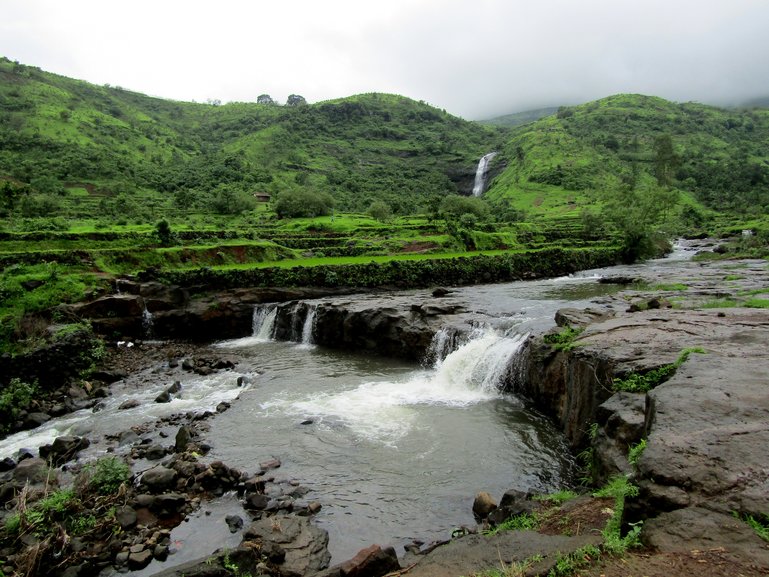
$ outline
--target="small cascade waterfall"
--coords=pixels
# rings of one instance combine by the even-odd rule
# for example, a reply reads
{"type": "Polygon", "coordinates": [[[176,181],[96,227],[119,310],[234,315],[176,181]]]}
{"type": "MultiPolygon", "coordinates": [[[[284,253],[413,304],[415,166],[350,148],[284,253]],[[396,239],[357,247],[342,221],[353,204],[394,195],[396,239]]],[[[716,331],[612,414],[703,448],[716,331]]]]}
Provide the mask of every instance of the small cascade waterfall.
{"type": "Polygon", "coordinates": [[[302,330],[301,339],[301,344],[307,346],[314,344],[314,338],[313,334],[315,326],[316,311],[316,307],[312,306],[308,306],[306,315],[302,330]]]}
{"type": "Polygon", "coordinates": [[[145,302],[143,304],[142,320],[142,324],[143,334],[145,339],[151,339],[153,336],[153,332],[154,318],[152,313],[148,309],[145,302]]]}
{"type": "Polygon", "coordinates": [[[479,161],[475,176],[474,185],[472,194],[477,197],[481,196],[484,191],[486,176],[488,169],[489,162],[499,153],[495,152],[490,152],[482,157],[479,161]]]}
{"type": "Polygon", "coordinates": [[[426,353],[422,363],[423,367],[434,367],[438,365],[450,354],[457,349],[460,343],[460,336],[456,329],[448,327],[442,327],[439,331],[434,334],[426,353]]]}
{"type": "Polygon", "coordinates": [[[510,378],[520,372],[520,357],[529,334],[514,334],[510,336],[501,335],[491,328],[475,330],[468,341],[446,356],[443,360],[436,363],[436,372],[432,379],[450,389],[469,389],[484,393],[494,393],[508,385],[510,378]]]}
{"type": "Polygon", "coordinates": [[[255,306],[252,318],[252,335],[259,341],[267,341],[272,340],[277,312],[277,307],[273,304],[269,305],[259,305],[255,306]]]}

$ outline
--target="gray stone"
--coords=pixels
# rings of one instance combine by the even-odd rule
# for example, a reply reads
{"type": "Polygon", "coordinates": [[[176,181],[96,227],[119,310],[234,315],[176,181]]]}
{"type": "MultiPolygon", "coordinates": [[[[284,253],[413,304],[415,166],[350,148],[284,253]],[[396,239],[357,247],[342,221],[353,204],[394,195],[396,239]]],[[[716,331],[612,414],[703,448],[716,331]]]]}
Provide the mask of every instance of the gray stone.
{"type": "Polygon", "coordinates": [[[24,482],[28,481],[32,483],[43,483],[47,481],[49,477],[55,478],[55,474],[50,469],[47,462],[40,458],[28,458],[19,462],[12,473],[12,477],[15,481],[24,482]]]}
{"type": "Polygon", "coordinates": [[[23,424],[23,428],[28,429],[35,428],[51,420],[51,415],[41,412],[34,412],[28,414],[24,420],[23,424]]]}
{"type": "Polygon", "coordinates": [[[175,485],[177,474],[175,470],[159,465],[146,471],[141,478],[141,484],[144,485],[153,492],[159,492],[175,485]]]}
{"type": "Polygon", "coordinates": [[[141,405],[140,401],[136,399],[130,399],[125,401],[118,406],[118,410],[126,410],[138,407],[141,405]]]}
{"type": "Polygon", "coordinates": [[[761,539],[747,524],[728,513],[722,513],[699,507],[689,507],[660,515],[643,523],[642,540],[652,547],[664,552],[688,552],[694,550],[708,550],[725,547],[728,554],[749,560],[758,565],[769,567],[769,550],[761,539]]]}
{"type": "Polygon", "coordinates": [[[148,549],[144,549],[136,553],[132,552],[129,554],[127,564],[130,570],[134,571],[142,569],[148,565],[152,561],[153,555],[152,551],[148,549]]]}
{"type": "Polygon", "coordinates": [[[272,517],[254,522],[244,533],[244,541],[254,541],[265,544],[269,543],[280,546],[285,552],[285,559],[280,565],[280,574],[289,577],[300,577],[327,567],[330,557],[327,547],[328,543],[328,535],[326,531],[310,524],[308,518],[284,515],[279,514],[272,517]]]}
{"type": "Polygon", "coordinates": [[[126,505],[117,509],[115,513],[115,519],[120,525],[123,530],[127,530],[135,525],[137,521],[137,516],[135,510],[129,506],[126,505]]]}
{"type": "Polygon", "coordinates": [[[191,429],[186,425],[182,425],[177,432],[175,439],[175,450],[178,454],[186,451],[190,443],[192,435],[191,429]]]}
{"type": "Polygon", "coordinates": [[[145,451],[144,455],[146,459],[151,460],[157,460],[161,459],[165,456],[167,452],[166,448],[161,445],[153,444],[148,447],[145,451]]]}

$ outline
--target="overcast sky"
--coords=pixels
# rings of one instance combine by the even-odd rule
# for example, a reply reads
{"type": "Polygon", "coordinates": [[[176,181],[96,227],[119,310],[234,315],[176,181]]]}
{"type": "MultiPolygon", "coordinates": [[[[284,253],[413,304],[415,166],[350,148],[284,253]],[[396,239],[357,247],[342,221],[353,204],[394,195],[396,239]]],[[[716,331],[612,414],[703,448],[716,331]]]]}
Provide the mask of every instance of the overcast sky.
{"type": "Polygon", "coordinates": [[[582,102],[621,92],[652,94],[674,100],[724,104],[769,94],[769,0],[279,0],[263,1],[205,0],[0,0],[0,55],[53,72],[99,84],[110,84],[156,96],[181,100],[253,101],[264,92],[281,102],[294,92],[313,102],[365,92],[397,93],[430,103],[466,119],[480,119],[539,107],[582,102]]]}

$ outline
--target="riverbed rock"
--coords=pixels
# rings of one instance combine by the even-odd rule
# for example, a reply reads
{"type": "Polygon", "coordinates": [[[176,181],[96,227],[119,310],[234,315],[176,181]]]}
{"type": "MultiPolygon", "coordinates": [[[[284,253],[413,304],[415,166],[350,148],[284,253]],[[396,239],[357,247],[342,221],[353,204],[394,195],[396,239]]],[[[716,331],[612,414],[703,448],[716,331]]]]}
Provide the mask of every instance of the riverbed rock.
{"type": "Polygon", "coordinates": [[[177,453],[182,453],[186,451],[191,441],[192,436],[192,432],[189,426],[185,425],[182,425],[177,432],[175,439],[175,443],[174,448],[177,453]]]}
{"type": "Polygon", "coordinates": [[[142,476],[140,481],[142,485],[146,486],[151,492],[160,492],[175,485],[177,473],[174,469],[170,469],[160,465],[158,465],[146,471],[142,476]]]}
{"type": "Polygon", "coordinates": [[[409,577],[452,577],[475,574],[486,569],[499,569],[500,564],[509,565],[539,556],[541,560],[532,564],[527,573],[531,575],[546,575],[555,565],[557,559],[587,545],[598,545],[602,539],[600,535],[592,534],[575,536],[545,535],[531,531],[504,531],[492,536],[473,534],[457,539],[436,548],[426,554],[404,559],[403,564],[417,563],[408,573],[409,577]]]}
{"type": "Polygon", "coordinates": [[[724,548],[727,555],[739,559],[747,559],[754,563],[769,567],[769,549],[761,539],[745,522],[738,519],[728,512],[720,512],[701,507],[689,507],[660,515],[643,523],[642,538],[647,545],[664,552],[685,552],[693,550],[707,550],[724,548]]]}
{"type": "Polygon", "coordinates": [[[143,548],[136,552],[130,552],[127,561],[128,568],[132,571],[140,570],[147,566],[152,561],[153,555],[150,549],[143,548]]]}
{"type": "Polygon", "coordinates": [[[473,503],[472,509],[474,516],[478,519],[485,519],[491,512],[497,508],[497,503],[489,493],[485,492],[479,492],[476,496],[473,503]]]}
{"type": "Polygon", "coordinates": [[[328,542],[328,533],[310,523],[307,517],[301,517],[279,514],[274,516],[254,522],[244,533],[244,543],[251,542],[262,547],[266,544],[277,545],[285,552],[285,558],[279,566],[281,575],[289,577],[299,577],[322,570],[328,566],[330,555],[327,548],[328,542]]]}
{"type": "Polygon", "coordinates": [[[28,481],[33,484],[47,482],[49,478],[55,479],[56,475],[50,469],[48,464],[44,459],[34,457],[19,461],[12,473],[12,480],[23,483],[28,481]]]}
{"type": "MultiPolygon", "coordinates": [[[[741,324],[759,320],[755,314],[732,314],[728,316],[734,323],[733,347],[741,339],[740,356],[726,358],[719,354],[691,355],[673,378],[649,393],[649,409],[647,415],[648,440],[646,449],[638,462],[641,495],[637,510],[642,511],[651,503],[656,503],[664,509],[675,508],[676,503],[665,503],[665,495],[658,487],[671,486],[685,489],[691,505],[710,505],[721,502],[727,509],[757,515],[769,510],[769,476],[766,472],[766,448],[769,444],[769,399],[766,382],[769,360],[765,344],[769,339],[769,326],[752,334],[742,331],[741,324]]],[[[769,316],[765,313],[759,316],[769,325],[769,316]]]]}
{"type": "Polygon", "coordinates": [[[49,460],[56,465],[60,465],[75,458],[78,452],[88,447],[91,443],[87,438],[69,435],[55,438],[51,445],[40,446],[39,451],[41,458],[49,460]]]}
{"type": "MultiPolygon", "coordinates": [[[[383,548],[378,545],[372,545],[361,550],[351,559],[343,563],[338,566],[338,574],[342,577],[381,577],[386,574],[400,570],[401,568],[397,555],[393,547],[387,547],[383,548]]],[[[326,573],[330,575],[335,573],[333,568],[326,573]]]]}

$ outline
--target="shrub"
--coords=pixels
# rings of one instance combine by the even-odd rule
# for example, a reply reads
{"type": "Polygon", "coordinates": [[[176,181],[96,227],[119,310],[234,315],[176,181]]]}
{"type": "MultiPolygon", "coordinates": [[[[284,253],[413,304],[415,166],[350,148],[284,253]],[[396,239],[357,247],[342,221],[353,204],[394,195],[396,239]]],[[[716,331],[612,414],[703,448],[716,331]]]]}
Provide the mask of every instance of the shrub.
{"type": "Polygon", "coordinates": [[[130,467],[121,459],[117,457],[111,456],[101,458],[94,464],[88,467],[83,471],[86,476],[88,488],[89,487],[101,495],[109,495],[117,492],[121,485],[129,481],[131,474],[130,467]]]}
{"type": "Polygon", "coordinates": [[[307,191],[283,191],[278,197],[275,207],[275,211],[280,218],[310,218],[318,216],[322,216],[330,214],[334,204],[333,198],[329,194],[321,192],[314,193],[307,191]]]}
{"type": "Polygon", "coordinates": [[[555,350],[562,351],[569,351],[576,345],[575,341],[578,336],[583,332],[584,328],[574,328],[567,325],[560,332],[548,334],[543,337],[544,342],[551,345],[555,350]]]}
{"type": "Polygon", "coordinates": [[[17,378],[13,378],[10,382],[0,394],[0,419],[2,430],[9,430],[21,411],[26,409],[30,406],[37,391],[37,385],[26,383],[17,378]]]}

